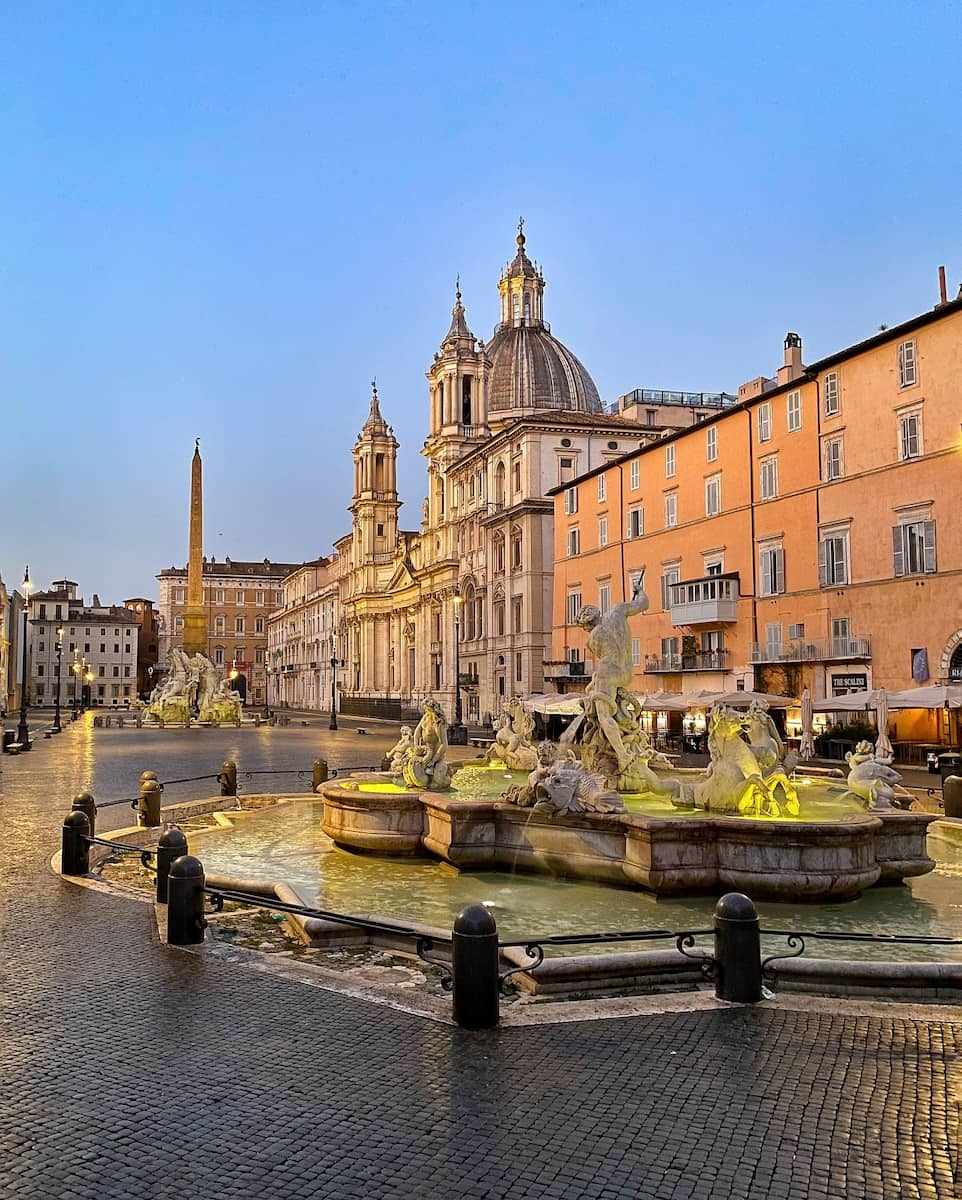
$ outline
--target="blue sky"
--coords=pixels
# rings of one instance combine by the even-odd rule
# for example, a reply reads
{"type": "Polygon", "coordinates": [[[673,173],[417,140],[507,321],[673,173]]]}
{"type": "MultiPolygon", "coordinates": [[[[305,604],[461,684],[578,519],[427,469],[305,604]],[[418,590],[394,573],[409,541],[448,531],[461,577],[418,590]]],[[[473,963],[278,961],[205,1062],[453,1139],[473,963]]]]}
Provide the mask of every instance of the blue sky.
{"type": "Polygon", "coordinates": [[[959,119],[962,8],[957,4],[746,5],[185,3],[11,4],[0,20],[0,574],[15,584],[27,560],[40,583],[67,574],[106,601],[156,592],[156,571],[186,558],[188,462],[197,435],[205,457],[206,552],[219,556],[298,561],[324,553],[349,524],[352,443],[366,413],[372,376],[400,441],[402,525],[416,527],[424,491],[425,371],[447,326],[458,271],[472,329],[487,338],[497,318],[497,279],[523,212],[530,254],[545,267],[547,319],[593,374],[605,401],[637,386],[724,390],[778,366],[785,330],[798,329],[809,361],[935,304],[937,265],[945,262],[953,295],[962,279],[962,123],[959,119]]]}

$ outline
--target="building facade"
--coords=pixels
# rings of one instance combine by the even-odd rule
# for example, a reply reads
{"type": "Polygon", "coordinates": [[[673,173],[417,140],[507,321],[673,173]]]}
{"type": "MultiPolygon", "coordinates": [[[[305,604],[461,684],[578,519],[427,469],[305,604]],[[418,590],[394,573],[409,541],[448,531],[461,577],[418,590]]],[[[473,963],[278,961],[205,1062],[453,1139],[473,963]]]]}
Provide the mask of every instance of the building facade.
{"type": "Polygon", "coordinates": [[[798,335],[786,336],[784,365],[773,379],[758,378],[740,389],[740,403],[555,490],[555,580],[553,658],[575,660],[583,685],[592,667],[584,662],[585,633],[575,622],[582,604],[608,605],[623,600],[642,571],[652,607],[636,624],[634,686],[638,692],[720,690],[742,687],[798,696],[806,686],[817,699],[867,687],[905,688],[917,683],[962,680],[962,530],[956,518],[960,489],[959,387],[962,382],[962,297],[806,367],[798,335]]]}
{"type": "Polygon", "coordinates": [[[144,699],[152,690],[159,660],[159,614],[151,601],[143,597],[135,597],[124,601],[124,607],[130,612],[135,614],[140,626],[138,642],[139,648],[137,675],[137,693],[144,699]]]}
{"type": "MultiPolygon", "coordinates": [[[[267,689],[267,620],[271,611],[284,603],[283,581],[295,568],[295,564],[275,563],[268,559],[257,561],[236,561],[226,558],[221,562],[204,556],[202,564],[203,604],[206,615],[207,658],[230,675],[234,686],[248,703],[264,703],[267,689]]],[[[166,568],[159,573],[158,640],[160,664],[166,664],[171,647],[182,647],[187,609],[187,566],[166,568]]]]}
{"type": "MultiPolygon", "coordinates": [[[[427,493],[418,529],[401,529],[396,467],[398,444],[373,392],[369,414],[353,449],[355,473],[351,531],[337,542],[334,570],[339,583],[338,656],[344,659],[342,703],[345,711],[397,717],[433,695],[453,717],[460,693],[464,720],[478,721],[497,713],[504,698],[543,689],[545,660],[550,655],[554,512],[549,489],[661,435],[661,424],[640,424],[636,417],[606,410],[585,367],[552,333],[544,317],[544,276],[527,255],[523,231],[518,234],[516,255],[499,280],[500,320],[488,344],[470,331],[458,290],[449,328],[428,371],[429,432],[422,451],[427,461],[427,493]]],[[[647,405],[659,414],[669,405],[647,405]]],[[[676,403],[671,412],[688,420],[676,403]]]]}
{"type": "Polygon", "coordinates": [[[139,620],[124,606],[103,606],[95,595],[90,605],[85,605],[75,582],[66,579],[54,582],[49,590],[33,591],[29,597],[28,643],[28,705],[53,706],[58,700],[65,707],[82,698],[90,704],[112,706],[125,705],[136,699],[139,647],[139,620]]]}
{"type": "Polygon", "coordinates": [[[267,663],[269,674],[268,706],[312,710],[328,709],[332,703],[334,676],[331,658],[336,658],[336,622],[339,585],[333,556],[306,563],[295,569],[283,582],[283,605],[268,616],[267,663]]]}

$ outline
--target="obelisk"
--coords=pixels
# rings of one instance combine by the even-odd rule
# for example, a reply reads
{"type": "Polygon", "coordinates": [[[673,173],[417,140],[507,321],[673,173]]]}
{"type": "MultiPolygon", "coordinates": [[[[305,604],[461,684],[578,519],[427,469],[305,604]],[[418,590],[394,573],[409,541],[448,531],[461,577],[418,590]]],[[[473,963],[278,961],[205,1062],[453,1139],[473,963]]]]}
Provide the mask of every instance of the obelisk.
{"type": "Polygon", "coordinates": [[[203,536],[202,462],[197,438],[191,466],[190,512],[187,605],[184,620],[183,649],[188,654],[207,654],[207,625],[203,601],[202,556],[203,536]]]}

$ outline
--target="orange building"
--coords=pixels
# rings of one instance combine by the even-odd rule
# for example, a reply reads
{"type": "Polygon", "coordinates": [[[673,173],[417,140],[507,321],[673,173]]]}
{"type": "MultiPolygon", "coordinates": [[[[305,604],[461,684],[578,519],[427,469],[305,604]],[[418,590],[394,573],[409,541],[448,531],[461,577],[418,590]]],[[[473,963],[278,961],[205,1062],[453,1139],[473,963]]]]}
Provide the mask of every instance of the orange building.
{"type": "MultiPolygon", "coordinates": [[[[773,379],[758,378],[738,389],[740,403],[554,489],[556,523],[552,661],[545,672],[561,687],[586,683],[592,665],[584,663],[585,634],[575,622],[582,603],[608,606],[629,596],[636,573],[643,571],[652,607],[636,624],[634,690],[686,692],[748,688],[799,696],[806,685],[816,699],[866,687],[908,688],[914,683],[962,680],[962,525],[955,515],[962,498],[962,290],[958,298],[891,329],[806,367],[798,335],[786,336],[784,364],[773,379]]],[[[924,737],[931,727],[908,729],[909,717],[902,717],[901,735],[924,737]]]]}

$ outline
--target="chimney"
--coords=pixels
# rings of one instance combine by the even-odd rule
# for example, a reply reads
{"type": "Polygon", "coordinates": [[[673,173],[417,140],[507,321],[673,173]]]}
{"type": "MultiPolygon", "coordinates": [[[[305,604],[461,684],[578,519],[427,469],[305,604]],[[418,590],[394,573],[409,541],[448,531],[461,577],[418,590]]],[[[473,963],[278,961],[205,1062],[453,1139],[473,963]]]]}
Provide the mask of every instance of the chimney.
{"type": "Polygon", "coordinates": [[[779,386],[792,382],[803,374],[804,368],[802,361],[802,339],[797,333],[787,332],[784,342],[784,364],[778,371],[777,377],[779,386]]]}
{"type": "Polygon", "coordinates": [[[940,265],[938,269],[939,279],[939,289],[940,299],[937,307],[944,306],[947,302],[947,294],[945,269],[944,265],[940,265]]]}

